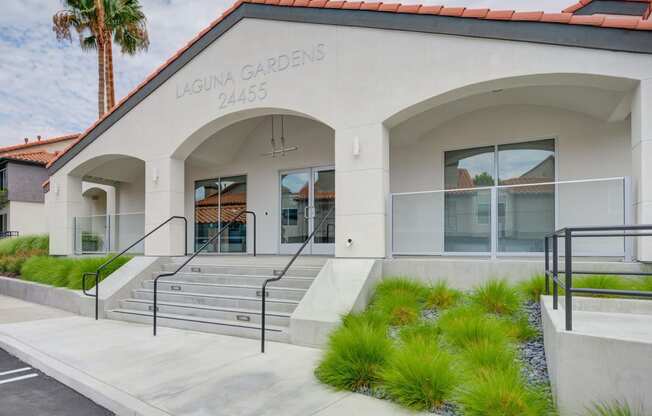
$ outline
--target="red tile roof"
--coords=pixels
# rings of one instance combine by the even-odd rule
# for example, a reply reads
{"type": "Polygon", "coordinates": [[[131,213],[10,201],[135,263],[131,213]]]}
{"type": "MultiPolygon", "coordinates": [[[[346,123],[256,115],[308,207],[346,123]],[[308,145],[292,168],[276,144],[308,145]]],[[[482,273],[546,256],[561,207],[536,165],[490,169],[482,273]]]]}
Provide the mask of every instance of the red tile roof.
{"type": "MultiPolygon", "coordinates": [[[[328,0],[237,0],[233,5],[223,12],[221,16],[211,23],[149,75],[111,109],[89,127],[69,146],[46,166],[49,167],[64,154],[87,136],[92,130],[142,88],[222,21],[244,3],[252,3],[283,7],[301,7],[376,11],[384,13],[421,14],[452,16],[467,19],[501,20],[512,21],[543,22],[576,25],[584,25],[589,24],[601,27],[648,31],[652,31],[652,22],[649,18],[652,11],[652,4],[648,8],[643,18],[635,16],[599,17],[574,15],[573,12],[579,9],[578,4],[585,5],[593,0],[583,0],[567,8],[561,13],[548,13],[540,11],[518,12],[511,10],[470,9],[462,7],[450,7],[426,5],[403,5],[399,3],[332,1],[328,0]]],[[[634,0],[651,3],[652,0],[634,0]]]]}
{"type": "Polygon", "coordinates": [[[80,135],[78,132],[77,134],[73,134],[38,140],[39,139],[34,140],[24,143],[2,147],[0,147],[0,154],[17,150],[27,149],[32,147],[56,143],[66,141],[71,141],[79,137],[80,135]]]}
{"type": "Polygon", "coordinates": [[[40,164],[44,166],[57,157],[57,153],[52,153],[44,151],[38,151],[36,152],[17,153],[6,155],[0,155],[0,158],[7,159],[11,159],[15,160],[32,162],[40,164]]]}

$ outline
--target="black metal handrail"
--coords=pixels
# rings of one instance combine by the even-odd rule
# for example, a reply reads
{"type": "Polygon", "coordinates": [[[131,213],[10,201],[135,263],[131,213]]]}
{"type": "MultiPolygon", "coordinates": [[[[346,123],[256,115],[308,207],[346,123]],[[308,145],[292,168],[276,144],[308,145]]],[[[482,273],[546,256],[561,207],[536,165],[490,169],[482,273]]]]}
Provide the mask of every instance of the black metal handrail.
{"type": "MultiPolygon", "coordinates": [[[[646,231],[652,231],[652,224],[640,224],[638,225],[590,226],[566,227],[544,237],[544,251],[545,291],[546,295],[550,295],[550,283],[552,279],[553,293],[553,309],[558,310],[559,286],[565,290],[565,327],[567,331],[571,331],[573,326],[572,313],[572,305],[574,293],[652,298],[652,291],[623,290],[590,288],[573,288],[573,275],[604,274],[604,271],[592,271],[582,270],[574,271],[572,262],[573,254],[573,238],[582,237],[580,238],[591,237],[601,238],[610,237],[634,237],[651,236],[652,233],[646,231]],[[558,240],[564,238],[564,270],[559,270],[559,257],[558,240]],[[552,248],[552,270],[550,270],[550,252],[552,248]],[[564,275],[563,284],[559,279],[560,274],[564,275]],[[631,231],[644,231],[637,233],[631,231]]],[[[652,276],[652,272],[629,272],[625,271],[615,272],[609,271],[610,275],[637,276],[652,276]]]]}
{"type": "Polygon", "coordinates": [[[0,232],[0,239],[8,238],[13,237],[17,237],[19,236],[19,232],[17,231],[2,231],[4,232],[0,232]]]}
{"type": "Polygon", "coordinates": [[[323,218],[293,256],[282,271],[277,276],[265,280],[261,289],[261,353],[265,353],[265,333],[266,311],[266,288],[269,283],[281,280],[285,275],[307,245],[314,237],[316,233],[323,225],[330,216],[334,210],[333,206],[323,218]]]}
{"type": "Polygon", "coordinates": [[[252,215],[253,219],[253,256],[256,256],[256,216],[255,212],[244,209],[242,209],[228,222],[220,228],[218,232],[208,240],[187,259],[174,271],[160,274],[154,279],[153,286],[153,335],[157,336],[157,288],[158,280],[162,277],[168,277],[176,275],[180,271],[191,261],[209,245],[213,243],[228,227],[244,214],[252,215]]]}
{"type": "Polygon", "coordinates": [[[187,255],[187,236],[188,222],[186,217],[182,216],[172,216],[154,228],[119,253],[114,256],[98,267],[98,269],[94,272],[85,272],[82,276],[82,290],[84,295],[95,298],[95,320],[98,320],[99,312],[99,276],[102,270],[104,270],[107,266],[130,250],[158,230],[170,222],[176,219],[180,219],[184,221],[184,255],[187,255]],[[86,278],[91,275],[94,276],[95,288],[95,293],[89,293],[86,288],[86,278]]]}

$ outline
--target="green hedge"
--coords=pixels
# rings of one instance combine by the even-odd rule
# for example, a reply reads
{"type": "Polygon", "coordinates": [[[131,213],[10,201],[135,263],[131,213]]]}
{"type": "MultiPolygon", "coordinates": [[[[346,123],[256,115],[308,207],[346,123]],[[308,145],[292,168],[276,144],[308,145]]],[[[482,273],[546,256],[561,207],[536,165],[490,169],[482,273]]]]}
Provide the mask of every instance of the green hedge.
{"type": "Polygon", "coordinates": [[[28,235],[20,237],[13,237],[0,240],[0,273],[7,275],[18,275],[25,261],[30,257],[47,255],[49,250],[49,239],[47,235],[28,235]]]}
{"type": "MultiPolygon", "coordinates": [[[[41,256],[35,256],[26,259],[20,270],[21,277],[25,280],[61,287],[65,287],[78,290],[82,288],[82,277],[85,272],[95,272],[99,266],[108,260],[111,256],[98,257],[76,258],[41,256]]],[[[131,259],[129,257],[120,257],[104,269],[100,277],[100,281],[104,279],[131,259]]],[[[93,279],[89,278],[87,285],[87,290],[92,287],[93,279]]]]}

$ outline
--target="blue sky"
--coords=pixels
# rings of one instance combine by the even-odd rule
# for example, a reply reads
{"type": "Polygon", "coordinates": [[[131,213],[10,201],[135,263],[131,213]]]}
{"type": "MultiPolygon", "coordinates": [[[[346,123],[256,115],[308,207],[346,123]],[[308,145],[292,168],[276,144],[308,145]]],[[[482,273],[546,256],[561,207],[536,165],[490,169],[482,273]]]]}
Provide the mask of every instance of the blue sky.
{"type": "MultiPolygon", "coordinates": [[[[97,119],[97,62],[94,52],[83,53],[76,41],[63,43],[57,41],[52,30],[51,16],[62,7],[60,0],[2,0],[0,8],[0,146],[21,142],[23,137],[49,137],[82,131],[97,119]]],[[[149,51],[133,57],[124,57],[115,49],[116,100],[120,99],[152,71],[232,4],[235,0],[140,0],[148,20],[151,45],[149,51]]],[[[559,11],[574,0],[427,0],[422,3],[529,10],[559,11]]],[[[402,3],[414,3],[418,1],[410,0],[402,3]]]]}

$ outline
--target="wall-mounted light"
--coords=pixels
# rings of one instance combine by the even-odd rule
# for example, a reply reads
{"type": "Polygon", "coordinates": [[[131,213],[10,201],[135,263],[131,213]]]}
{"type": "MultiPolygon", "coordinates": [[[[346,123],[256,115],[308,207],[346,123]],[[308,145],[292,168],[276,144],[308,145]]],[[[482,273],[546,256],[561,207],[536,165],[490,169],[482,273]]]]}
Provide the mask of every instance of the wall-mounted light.
{"type": "Polygon", "coordinates": [[[59,195],[60,193],[60,188],[58,184],[55,184],[54,190],[55,194],[55,195],[59,195]]]}
{"type": "Polygon", "coordinates": [[[360,145],[359,138],[360,137],[356,136],[353,138],[352,149],[352,153],[355,158],[359,157],[360,153],[360,145]]]}
{"type": "Polygon", "coordinates": [[[155,166],[153,169],[152,167],[152,181],[155,183],[157,183],[159,179],[159,175],[158,170],[155,166]]]}

